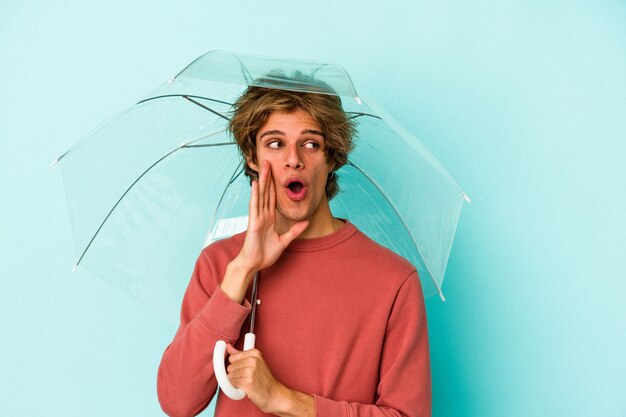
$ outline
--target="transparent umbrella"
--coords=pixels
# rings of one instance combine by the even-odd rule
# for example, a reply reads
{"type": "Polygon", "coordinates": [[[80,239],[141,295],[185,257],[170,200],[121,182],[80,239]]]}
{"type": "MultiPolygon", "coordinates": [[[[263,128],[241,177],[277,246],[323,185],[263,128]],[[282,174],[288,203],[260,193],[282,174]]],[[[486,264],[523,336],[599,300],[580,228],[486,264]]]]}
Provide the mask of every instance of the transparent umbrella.
{"type": "Polygon", "coordinates": [[[200,250],[211,242],[245,230],[250,186],[243,172],[243,162],[235,145],[226,130],[231,105],[249,85],[339,95],[346,113],[356,121],[358,132],[356,146],[347,164],[338,171],[340,192],[330,203],[335,217],[347,218],[371,238],[411,261],[417,267],[425,296],[438,294],[443,298],[441,287],[450,251],[463,203],[469,200],[457,183],[422,143],[370,100],[361,100],[344,68],[335,65],[306,61],[283,60],[213,50],[195,60],[177,75],[131,107],[94,130],[55,161],[61,169],[77,255],[76,266],[83,266],[130,293],[168,321],[176,319],[181,298],[200,250]],[[302,73],[331,87],[326,91],[316,83],[287,81],[285,76],[302,73]]]}

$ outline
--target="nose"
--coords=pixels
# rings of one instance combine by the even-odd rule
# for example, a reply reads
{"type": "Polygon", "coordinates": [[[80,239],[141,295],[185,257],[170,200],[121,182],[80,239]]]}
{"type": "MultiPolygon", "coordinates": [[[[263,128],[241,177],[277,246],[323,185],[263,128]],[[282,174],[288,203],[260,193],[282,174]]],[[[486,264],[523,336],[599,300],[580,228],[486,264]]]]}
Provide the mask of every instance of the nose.
{"type": "Polygon", "coordinates": [[[298,146],[289,146],[286,151],[285,160],[285,168],[299,169],[303,168],[303,163],[298,146]]]}

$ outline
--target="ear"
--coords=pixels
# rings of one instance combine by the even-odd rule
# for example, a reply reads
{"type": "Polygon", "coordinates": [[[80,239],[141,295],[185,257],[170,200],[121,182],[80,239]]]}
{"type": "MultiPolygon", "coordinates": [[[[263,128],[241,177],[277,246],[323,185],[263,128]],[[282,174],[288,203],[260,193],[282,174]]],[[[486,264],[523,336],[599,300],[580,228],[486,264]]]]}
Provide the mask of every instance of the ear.
{"type": "Polygon", "coordinates": [[[250,157],[246,157],[246,163],[248,166],[249,167],[258,173],[259,173],[259,169],[258,164],[253,161],[250,157]]]}

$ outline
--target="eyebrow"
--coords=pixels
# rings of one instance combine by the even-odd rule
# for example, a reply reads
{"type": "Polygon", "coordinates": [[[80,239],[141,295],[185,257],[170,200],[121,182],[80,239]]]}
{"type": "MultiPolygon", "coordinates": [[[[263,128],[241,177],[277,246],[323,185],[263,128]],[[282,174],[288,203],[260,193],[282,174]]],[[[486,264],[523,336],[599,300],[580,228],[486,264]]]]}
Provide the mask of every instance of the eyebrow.
{"type": "MultiPolygon", "coordinates": [[[[285,134],[284,132],[277,129],[273,129],[275,130],[270,130],[262,133],[258,140],[260,140],[264,137],[270,135],[275,135],[284,136],[285,134]]],[[[307,134],[313,134],[321,136],[322,138],[324,137],[323,132],[320,131],[315,129],[303,129],[300,133],[302,134],[300,135],[307,134]]]]}

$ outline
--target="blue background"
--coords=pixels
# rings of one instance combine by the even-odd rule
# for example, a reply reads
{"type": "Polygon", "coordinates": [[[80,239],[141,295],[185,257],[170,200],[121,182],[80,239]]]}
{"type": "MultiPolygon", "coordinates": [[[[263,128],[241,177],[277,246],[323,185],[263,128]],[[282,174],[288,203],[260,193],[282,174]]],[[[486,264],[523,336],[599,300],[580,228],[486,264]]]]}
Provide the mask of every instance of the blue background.
{"type": "Polygon", "coordinates": [[[86,273],[70,274],[75,258],[59,172],[47,165],[98,124],[141,98],[202,53],[215,49],[336,62],[346,67],[358,89],[381,104],[433,151],[473,200],[463,212],[443,287],[448,302],[428,299],[435,416],[626,416],[626,375],[625,250],[626,219],[626,4],[621,1],[430,1],[376,2],[323,0],[305,4],[288,1],[254,2],[72,1],[0,1],[0,269],[0,416],[62,416],[161,415],[154,388],[159,357],[176,329],[157,320],[117,288],[86,273]]]}

